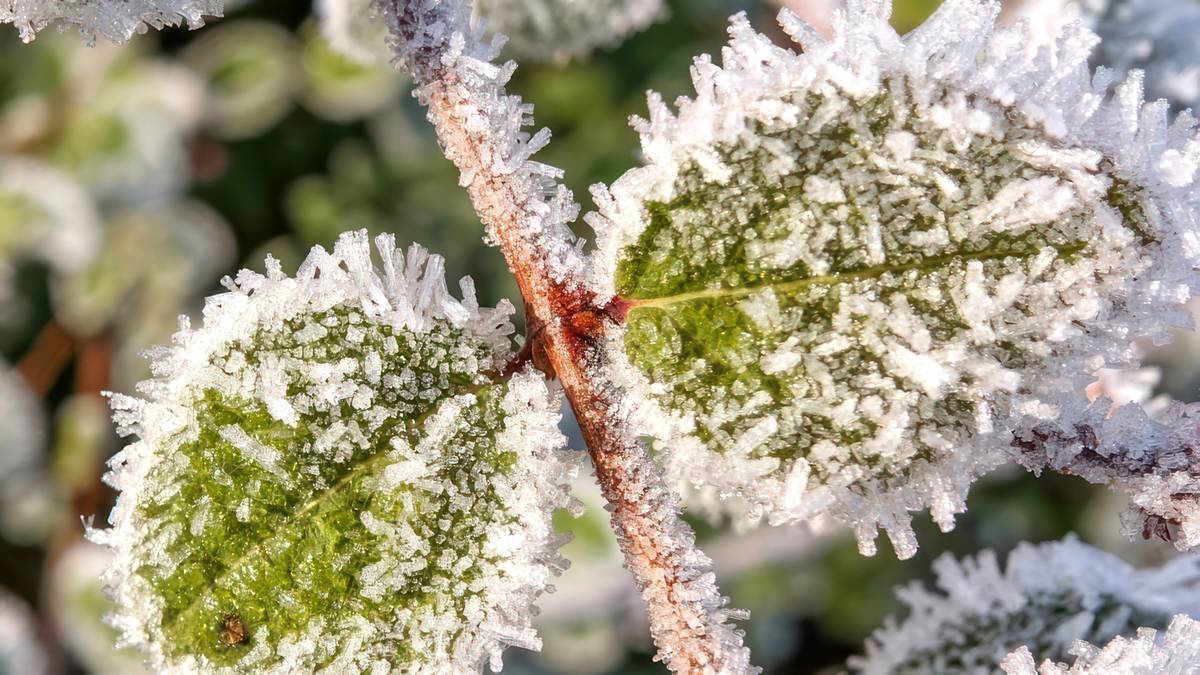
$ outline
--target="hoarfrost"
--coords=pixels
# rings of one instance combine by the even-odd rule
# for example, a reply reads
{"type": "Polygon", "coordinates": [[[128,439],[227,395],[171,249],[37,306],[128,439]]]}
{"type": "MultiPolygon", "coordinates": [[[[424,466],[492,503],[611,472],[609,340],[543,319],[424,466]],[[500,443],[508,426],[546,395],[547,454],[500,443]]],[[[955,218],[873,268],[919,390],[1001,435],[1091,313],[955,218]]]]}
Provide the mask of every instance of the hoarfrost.
{"type": "Polygon", "coordinates": [[[1200,52],[1195,37],[1200,28],[1200,4],[1190,0],[1025,0],[1012,15],[1012,20],[1025,19],[1040,42],[1049,42],[1063,26],[1072,21],[1081,21],[1099,35],[1101,41],[1091,59],[1093,65],[1114,69],[1117,79],[1125,79],[1135,68],[1145,72],[1146,99],[1166,98],[1174,109],[1195,108],[1200,102],[1200,52]]]}
{"type": "MultiPolygon", "coordinates": [[[[997,2],[948,0],[925,25],[900,38],[887,23],[886,2],[853,2],[835,16],[833,37],[826,41],[785,10],[779,20],[804,53],[776,46],[736,16],[721,67],[701,56],[692,68],[697,94],[673,112],[653,94],[648,119],[635,121],[648,164],[593,192],[598,211],[587,218],[599,235],[592,286],[599,298],[618,297],[630,308],[625,333],[610,344],[611,367],[643,417],[669,474],[710,494],[737,495],[775,524],[830,514],[854,526],[864,553],[874,552],[877,527],[886,530],[901,558],[916,552],[909,512],[930,506],[940,528],[950,529],[974,479],[1018,454],[1031,466],[1048,458],[1012,448],[1013,433],[1049,424],[1068,429],[1096,414],[1083,393],[1099,368],[1135,365],[1134,337],[1163,340],[1169,327],[1187,324],[1182,305],[1195,290],[1200,241],[1196,235],[1198,187],[1192,167],[1200,158],[1195,119],[1186,112],[1171,122],[1166,102],[1143,104],[1139,77],[1113,86],[1112,72],[1087,68],[1096,36],[1078,25],[1065,26],[1051,48],[1032,50],[1023,28],[996,27],[997,2]]],[[[1179,490],[1195,490],[1175,452],[1169,462],[1179,490]]],[[[1151,497],[1148,481],[1134,486],[1112,473],[1093,476],[1151,497]]]]}
{"type": "Polygon", "coordinates": [[[112,396],[120,431],[141,437],[111,460],[106,480],[122,491],[108,530],[89,530],[89,536],[115,552],[104,580],[121,607],[114,620],[124,642],[144,649],[155,669],[290,672],[324,666],[346,671],[481,672],[486,664],[498,670],[505,645],[539,646],[530,624],[532,602],[562,567],[550,512],[572,504],[567,489],[579,463],[557,428],[561,399],[538,372],[522,371],[503,381],[497,375],[512,356],[511,304],[481,309],[465,279],[462,301],[451,297],[442,274],[442,260],[419,247],[398,250],[389,234],[375,239],[381,264],[375,265],[365,231],[343,234],[331,253],[316,247],[292,279],[269,257],[266,276],[247,271],[224,281],[230,292],[208,299],[203,327],[177,332],[171,346],[154,353],[153,379],[139,385],[140,397],[112,396]],[[233,616],[245,627],[232,638],[220,631],[233,616]],[[357,579],[357,593],[344,585],[357,579]]]}
{"type": "Polygon", "coordinates": [[[531,158],[550,142],[550,130],[542,129],[532,135],[524,129],[532,118],[532,107],[504,89],[516,68],[515,63],[496,64],[503,37],[485,41],[482,28],[471,23],[469,2],[420,2],[406,6],[393,0],[376,0],[376,8],[386,16],[396,52],[419,84],[415,94],[429,109],[429,114],[438,129],[465,129],[485,131],[469,138],[441,138],[449,160],[460,166],[460,184],[466,188],[488,231],[487,241],[498,243],[497,227],[509,227],[524,235],[522,244],[537,252],[528,258],[544,260],[554,281],[573,289],[588,269],[576,238],[568,226],[578,218],[579,209],[570,190],[561,182],[562,171],[531,158]],[[397,39],[402,15],[416,22],[404,40],[397,39]],[[463,116],[439,125],[436,115],[463,116]],[[506,183],[498,197],[495,182],[502,180],[506,183]],[[429,105],[435,96],[441,102],[436,106],[429,105]],[[440,55],[431,61],[428,54],[440,55]]]}
{"type": "Polygon", "coordinates": [[[204,25],[204,17],[219,17],[223,15],[224,0],[4,0],[0,5],[0,23],[12,23],[17,27],[24,42],[31,42],[39,31],[55,25],[63,29],[70,25],[78,26],[80,33],[89,44],[94,42],[98,33],[115,43],[121,43],[151,28],[160,29],[166,26],[176,26],[186,22],[191,30],[204,25]]]}
{"type": "Polygon", "coordinates": [[[630,34],[642,30],[663,16],[666,10],[662,0],[477,0],[477,13],[486,19],[488,29],[504,34],[511,40],[511,46],[524,58],[562,60],[584,56],[596,49],[616,46],[630,34]]]}
{"type": "MultiPolygon", "coordinates": [[[[377,4],[387,15],[396,49],[418,85],[417,96],[426,105],[447,156],[459,168],[460,177],[493,241],[502,242],[509,262],[528,284],[529,315],[549,322],[543,330],[562,336],[565,321],[561,307],[553,307],[554,299],[586,297],[587,264],[568,225],[579,213],[570,191],[560,183],[561,171],[529,159],[550,140],[546,129],[530,136],[522,128],[531,122],[531,107],[504,91],[515,64],[494,65],[502,36],[484,44],[482,31],[470,21],[470,3],[433,0],[407,3],[390,0],[377,4]]],[[[648,457],[629,399],[609,398],[611,372],[581,368],[599,361],[592,351],[598,344],[587,347],[574,374],[558,373],[578,392],[594,399],[581,424],[602,438],[593,437],[597,473],[611,508],[613,528],[648,609],[650,628],[662,661],[675,672],[757,673],[749,661],[749,652],[730,620],[742,617],[718,591],[708,558],[695,547],[694,532],[680,517],[679,501],[648,457]]]]}
{"type": "Polygon", "coordinates": [[[1140,629],[1134,637],[1117,637],[1101,648],[1084,642],[1077,643],[1070,652],[1077,657],[1073,665],[1046,661],[1038,668],[1029,649],[1022,648],[1007,657],[1002,664],[1003,670],[1010,675],[1189,675],[1196,672],[1196,666],[1200,661],[1200,622],[1183,614],[1176,617],[1162,636],[1154,629],[1140,629]]]}
{"type": "Polygon", "coordinates": [[[934,563],[939,592],[931,592],[918,584],[899,590],[898,595],[909,608],[909,616],[900,624],[890,620],[867,641],[865,656],[851,659],[850,669],[862,675],[905,673],[974,673],[995,671],[1009,653],[1019,648],[1039,659],[1057,660],[1078,652],[1077,641],[1104,642],[1122,636],[1131,637],[1144,626],[1166,627],[1174,614],[1200,615],[1200,557],[1179,557],[1158,568],[1136,569],[1118,558],[1071,538],[1058,542],[1020,545],[1011,553],[1003,572],[991,550],[959,562],[946,554],[934,563]]]}

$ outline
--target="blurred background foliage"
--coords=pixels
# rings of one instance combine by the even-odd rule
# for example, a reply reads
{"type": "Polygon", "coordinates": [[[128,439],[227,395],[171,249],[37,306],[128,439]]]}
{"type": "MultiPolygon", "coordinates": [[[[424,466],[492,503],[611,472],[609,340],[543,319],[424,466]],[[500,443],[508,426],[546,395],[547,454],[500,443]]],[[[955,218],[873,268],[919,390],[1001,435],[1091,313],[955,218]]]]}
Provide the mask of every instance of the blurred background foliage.
{"type": "MultiPolygon", "coordinates": [[[[34,632],[23,635],[0,618],[0,671],[20,672],[39,658],[49,672],[139,673],[139,656],[114,649],[96,576],[106,563],[106,553],[83,542],[81,518],[103,521],[115,497],[99,481],[104,462],[121,444],[99,392],[128,391],[149,374],[142,351],[167,341],[181,314],[199,322],[203,296],[220,291],[218,280],[242,266],[260,270],[268,252],[292,271],[312,245],[329,246],[344,229],[390,231],[446,255],[449,277],[472,275],[484,302],[517,295],[499,252],[481,242],[481,226],[400,74],[345,59],[325,42],[305,1],[232,2],[226,17],[197,32],[174,30],[141,36],[125,47],[82,47],[74,35],[45,34],[24,46],[10,27],[0,27],[0,608],[26,606],[34,632]],[[36,655],[22,663],[20,649],[36,655]]],[[[1078,531],[1085,540],[1143,563],[1169,555],[1160,545],[1123,542],[1115,532],[1120,500],[1080,481],[1053,476],[1037,480],[1010,469],[976,486],[966,514],[952,533],[940,535],[927,517],[920,518],[921,552],[901,563],[886,549],[874,558],[861,557],[845,532],[814,534],[797,528],[740,532],[694,518],[703,548],[714,558],[723,591],[754,617],[743,625],[757,663],[770,673],[836,672],[885,616],[897,610],[894,587],[930,577],[930,562],[946,551],[962,556],[989,547],[1005,553],[1021,540],[1042,541],[1078,531]]],[[[774,4],[755,0],[676,0],[668,18],[616,48],[573,63],[522,64],[510,88],[536,105],[537,121],[553,131],[554,141],[538,158],[565,170],[567,182],[588,211],[588,185],[614,180],[638,161],[637,140],[626,119],[645,112],[645,90],[656,89],[669,101],[690,91],[689,65],[695,54],[720,52],[727,15],[744,9],[758,28],[773,34],[774,4]]],[[[578,521],[560,513],[559,526],[575,536],[565,550],[574,565],[541,602],[542,653],[508,651],[505,673],[658,673],[639,601],[621,564],[596,487],[586,478],[578,489],[590,512],[578,521]]],[[[1196,399],[1197,343],[1192,338],[1155,357],[1171,372],[1164,385],[1177,398],[1196,399]]],[[[896,0],[895,24],[906,31],[936,7],[938,0],[896,0]]]]}

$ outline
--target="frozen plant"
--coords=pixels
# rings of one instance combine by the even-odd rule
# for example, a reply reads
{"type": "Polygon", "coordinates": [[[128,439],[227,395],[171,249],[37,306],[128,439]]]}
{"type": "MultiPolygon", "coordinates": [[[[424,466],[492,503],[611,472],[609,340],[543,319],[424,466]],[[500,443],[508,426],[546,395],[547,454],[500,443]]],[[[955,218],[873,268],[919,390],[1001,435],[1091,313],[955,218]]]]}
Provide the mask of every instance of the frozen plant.
{"type": "Polygon", "coordinates": [[[890,621],[867,641],[865,656],[851,659],[850,671],[863,675],[915,673],[992,673],[1011,652],[1021,649],[1041,660],[1059,661],[1074,652],[1077,641],[1103,643],[1121,636],[1132,637],[1142,628],[1165,629],[1175,615],[1200,616],[1200,557],[1178,557],[1160,568],[1136,569],[1116,557],[1070,538],[1063,541],[1035,545],[1023,544],[1011,553],[1002,571],[992,551],[959,561],[946,554],[934,563],[938,589],[934,593],[918,584],[900,590],[898,595],[910,610],[901,624],[890,621]]]}
{"type": "Polygon", "coordinates": [[[376,240],[382,267],[375,268],[365,232],[344,234],[331,254],[317,247],[291,279],[269,258],[266,277],[246,270],[227,282],[230,292],[210,299],[201,329],[183,328],[154,359],[155,378],[140,386],[141,397],[114,397],[119,427],[141,438],[112,459],[109,481],[123,492],[108,529],[89,532],[116,554],[105,575],[121,607],[115,619],[124,643],[143,647],[155,669],[291,672],[322,667],[357,671],[464,672],[499,667],[500,649],[509,644],[536,647],[528,606],[561,566],[550,511],[569,505],[567,486],[577,467],[558,430],[559,398],[537,373],[522,370],[502,380],[497,377],[512,357],[508,303],[494,310],[478,307],[469,278],[462,282],[463,299],[452,298],[444,283],[442,260],[418,247],[400,250],[389,235],[376,240]],[[290,609],[275,611],[282,597],[290,609]]]}
{"type": "Polygon", "coordinates": [[[1001,667],[1010,675],[1106,675],[1114,673],[1125,675],[1191,675],[1200,661],[1200,621],[1181,615],[1175,618],[1161,637],[1156,630],[1140,629],[1134,637],[1116,637],[1102,648],[1082,642],[1072,647],[1072,652],[1077,658],[1072,665],[1047,661],[1036,667],[1030,651],[1023,648],[1006,658],[1001,667]]]}
{"type": "MultiPolygon", "coordinates": [[[[586,55],[596,49],[615,46],[632,34],[644,29],[666,14],[664,0],[479,0],[474,9],[489,30],[504,35],[513,49],[523,57],[538,60],[565,60],[586,55]]],[[[322,31],[333,47],[345,55],[363,64],[388,63],[393,55],[386,42],[387,30],[370,8],[375,0],[316,0],[316,11],[321,23],[322,31]]]]}
{"type": "Polygon", "coordinates": [[[194,29],[204,24],[204,17],[218,17],[222,15],[224,0],[3,0],[0,4],[0,23],[12,23],[19,29],[22,41],[31,42],[38,32],[50,26],[66,27],[75,25],[88,43],[93,43],[98,34],[116,43],[121,43],[151,27],[156,28],[184,23],[194,29]]]}
{"type": "MultiPolygon", "coordinates": [[[[560,387],[579,421],[615,537],[644,601],[659,660],[679,673],[756,673],[732,609],[682,513],[681,483],[716,511],[725,505],[772,524],[835,520],[853,528],[866,555],[883,529],[902,559],[917,552],[911,513],[928,509],[943,531],[952,528],[974,480],[1004,463],[1074,474],[1130,494],[1126,531],[1188,549],[1200,544],[1200,463],[1195,406],[1170,403],[1155,416],[1095,378],[1106,369],[1138,367],[1135,339],[1166,340],[1200,283],[1200,144],[1195,116],[1142,100],[1142,76],[1089,68],[1098,37],[1077,23],[1037,49],[1024,24],[998,26],[999,4],[991,0],[948,0],[928,22],[902,38],[890,25],[886,0],[850,0],[823,37],[785,9],[779,23],[794,44],[779,46],[735,15],[720,67],[707,55],[692,64],[696,94],[669,108],[652,93],[648,118],[636,120],[646,164],[593,191],[594,252],[573,234],[580,210],[560,171],[533,158],[551,140],[548,129],[531,133],[532,107],[506,89],[516,64],[497,62],[505,37],[489,34],[470,3],[456,0],[375,0],[397,64],[405,70],[492,243],[500,248],[520,288],[528,322],[518,350],[508,306],[480,309],[468,280],[457,300],[446,289],[441,258],[379,238],[376,263],[364,232],[345,233],[331,253],[316,247],[293,279],[271,258],[265,275],[242,271],[206,307],[203,327],[184,327],[154,358],[152,380],[112,400],[121,430],[140,437],[112,460],[108,480],[123,493],[107,528],[89,531],[116,556],[105,578],[120,605],[116,625],[159,669],[285,672],[300,669],[472,672],[498,667],[505,645],[537,646],[529,606],[561,567],[550,512],[572,504],[565,490],[576,466],[556,427],[560,387]]],[[[1070,542],[1021,552],[1003,577],[991,558],[941,569],[952,602],[915,594],[911,643],[935,636],[960,601],[1021,619],[1016,627],[981,627],[1005,647],[969,643],[954,657],[943,639],[928,649],[930,663],[997,663],[1023,643],[1056,660],[1074,639],[1101,640],[1167,616],[1195,599],[1174,586],[1192,562],[1139,573],[1070,542]],[[1071,614],[1065,623],[1036,619],[1044,607],[1071,614]],[[1027,574],[1028,566],[1057,566],[1066,576],[1027,574]]],[[[1075,647],[1083,666],[1152,656],[1159,645],[1147,634],[1095,653],[1075,647]]],[[[234,110],[259,93],[248,79],[228,101],[234,110]]],[[[227,134],[254,134],[252,114],[227,134]]]]}

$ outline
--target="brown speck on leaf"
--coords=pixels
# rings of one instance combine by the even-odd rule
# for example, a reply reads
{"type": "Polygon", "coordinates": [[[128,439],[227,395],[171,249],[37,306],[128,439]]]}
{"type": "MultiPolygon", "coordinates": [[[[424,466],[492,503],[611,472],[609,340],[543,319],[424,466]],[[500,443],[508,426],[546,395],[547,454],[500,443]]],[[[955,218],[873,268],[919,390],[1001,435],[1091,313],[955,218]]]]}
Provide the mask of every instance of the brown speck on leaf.
{"type": "Polygon", "coordinates": [[[221,645],[228,648],[236,647],[247,642],[247,629],[241,617],[236,614],[227,614],[222,618],[219,638],[221,645]]]}

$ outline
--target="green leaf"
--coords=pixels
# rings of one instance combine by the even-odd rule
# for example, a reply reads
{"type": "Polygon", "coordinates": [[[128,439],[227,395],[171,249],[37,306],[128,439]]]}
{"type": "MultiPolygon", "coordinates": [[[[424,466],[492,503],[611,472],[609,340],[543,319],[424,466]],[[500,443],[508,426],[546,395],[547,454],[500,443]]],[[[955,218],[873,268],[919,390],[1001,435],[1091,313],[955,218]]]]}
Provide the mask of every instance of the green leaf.
{"type": "Polygon", "coordinates": [[[210,300],[205,328],[176,335],[176,348],[158,357],[146,400],[117,398],[118,420],[142,437],[113,460],[111,479],[123,492],[110,530],[94,533],[118,552],[110,581],[123,608],[117,623],[127,638],[147,648],[155,666],[246,671],[333,669],[477,672],[507,644],[537,647],[528,605],[560,566],[550,512],[568,503],[566,484],[575,466],[556,427],[559,402],[536,372],[500,379],[497,370],[509,356],[509,307],[480,311],[466,285],[467,301],[452,301],[441,278],[441,260],[413,247],[406,261],[387,236],[379,241],[385,275],[372,271],[365,233],[343,236],[332,256],[317,248],[293,280],[273,269],[267,278],[243,271],[231,293],[210,300]]]}
{"type": "Polygon", "coordinates": [[[1130,85],[1095,118],[1044,111],[1059,99],[1016,105],[1011,94],[1034,78],[1007,61],[1014,37],[997,33],[991,45],[988,9],[969,2],[951,2],[937,20],[901,43],[880,13],[865,8],[827,45],[784,15],[785,27],[805,41],[803,55],[779,48],[735,18],[724,70],[701,57],[693,69],[698,95],[673,114],[652,95],[650,120],[637,122],[649,163],[596,193],[600,265],[609,267],[599,286],[629,311],[613,360],[665,466],[679,480],[749,503],[750,512],[777,524],[831,514],[855,526],[863,552],[873,553],[876,527],[883,526],[902,558],[916,552],[908,512],[929,506],[942,529],[950,529],[972,480],[1008,459],[1012,427],[1075,412],[1088,377],[1107,360],[1127,363],[1131,336],[1161,331],[1186,291],[1177,280],[1194,263],[1172,258],[1186,246],[1187,218],[1175,221],[1171,198],[1141,150],[1099,136],[1127,133],[1106,127],[1118,113],[1135,120],[1140,103],[1130,85]],[[924,71],[939,58],[978,63],[978,72],[924,71]],[[1049,131],[1040,119],[1069,119],[1066,131],[1049,131]]]}

